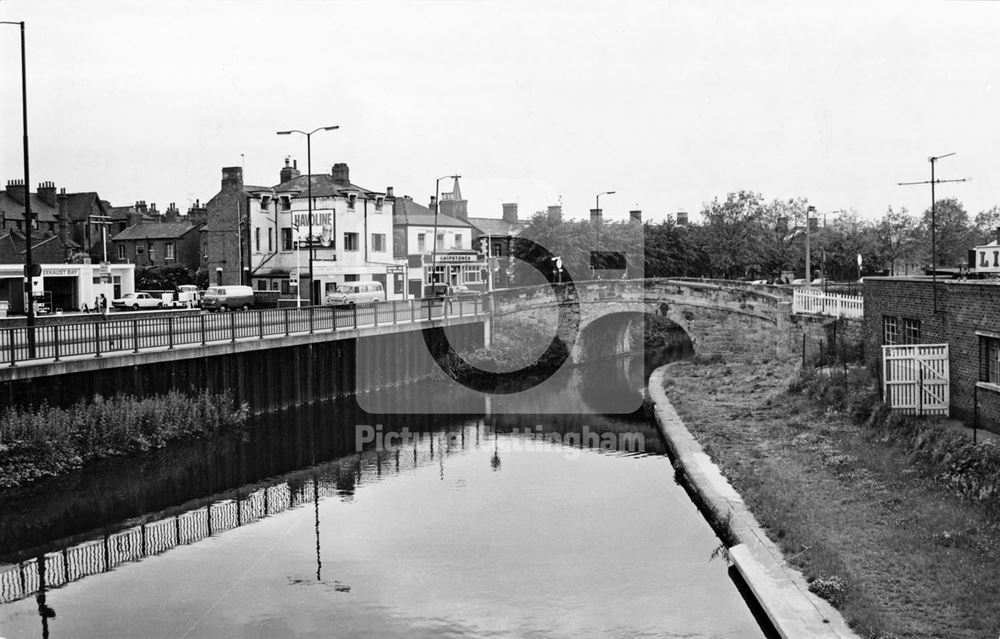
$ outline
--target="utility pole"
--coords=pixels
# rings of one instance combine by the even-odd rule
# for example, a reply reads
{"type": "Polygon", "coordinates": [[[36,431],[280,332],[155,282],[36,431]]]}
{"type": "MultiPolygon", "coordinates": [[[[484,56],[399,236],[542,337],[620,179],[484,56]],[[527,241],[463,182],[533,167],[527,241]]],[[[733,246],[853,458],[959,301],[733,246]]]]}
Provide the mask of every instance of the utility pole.
{"type": "Polygon", "coordinates": [[[807,207],[805,223],[806,240],[805,261],[805,286],[809,287],[812,281],[811,276],[811,249],[810,245],[811,221],[811,216],[815,211],[815,207],[811,205],[807,207]]]}
{"type": "Polygon", "coordinates": [[[931,255],[933,312],[936,316],[937,310],[937,302],[936,269],[937,265],[936,244],[936,205],[935,186],[937,183],[960,182],[966,182],[968,178],[944,180],[938,180],[935,176],[935,166],[937,160],[955,155],[954,152],[938,156],[933,156],[929,157],[931,172],[931,178],[929,181],[907,182],[898,183],[899,186],[908,185],[915,185],[930,184],[932,204],[931,209],[931,232],[932,248],[931,255]]]}

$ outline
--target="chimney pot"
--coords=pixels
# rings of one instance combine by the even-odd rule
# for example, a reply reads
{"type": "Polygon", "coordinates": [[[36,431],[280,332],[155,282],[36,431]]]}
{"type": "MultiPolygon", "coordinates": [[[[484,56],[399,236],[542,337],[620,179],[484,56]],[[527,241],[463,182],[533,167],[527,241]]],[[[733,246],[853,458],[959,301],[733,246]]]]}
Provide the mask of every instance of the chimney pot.
{"type": "Polygon", "coordinates": [[[502,203],[502,219],[507,222],[514,224],[518,222],[518,207],[517,203],[502,203]]]}

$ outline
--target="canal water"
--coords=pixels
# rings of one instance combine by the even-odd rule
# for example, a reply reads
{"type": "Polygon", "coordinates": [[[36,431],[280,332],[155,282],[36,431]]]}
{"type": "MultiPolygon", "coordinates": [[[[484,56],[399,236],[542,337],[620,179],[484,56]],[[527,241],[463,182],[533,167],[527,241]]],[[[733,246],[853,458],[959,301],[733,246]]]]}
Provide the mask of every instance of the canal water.
{"type": "MultiPolygon", "coordinates": [[[[474,415],[373,415],[360,411],[352,400],[257,418],[247,430],[171,447],[136,461],[110,461],[79,473],[5,496],[0,506],[0,637],[23,637],[763,637],[717,550],[720,543],[678,484],[658,432],[642,414],[613,417],[595,415],[507,414],[500,405],[474,415]]],[[[448,402],[447,386],[400,390],[448,402]]]]}

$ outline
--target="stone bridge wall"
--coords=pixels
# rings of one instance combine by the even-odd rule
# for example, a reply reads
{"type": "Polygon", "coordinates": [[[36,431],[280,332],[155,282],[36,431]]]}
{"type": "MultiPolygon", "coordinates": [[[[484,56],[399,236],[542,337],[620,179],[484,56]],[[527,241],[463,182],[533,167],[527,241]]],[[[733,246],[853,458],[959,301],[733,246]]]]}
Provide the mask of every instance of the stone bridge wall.
{"type": "Polygon", "coordinates": [[[811,332],[812,320],[791,322],[791,293],[776,287],[740,287],[735,284],[682,280],[646,279],[579,283],[575,285],[575,297],[565,285],[543,286],[496,292],[496,315],[501,316],[534,308],[553,307],[562,300],[576,305],[580,339],[574,343],[573,362],[579,362],[588,359],[587,343],[615,339],[625,345],[624,334],[629,318],[647,315],[664,317],[684,329],[698,354],[744,358],[786,356],[797,352],[803,330],[811,332]]]}

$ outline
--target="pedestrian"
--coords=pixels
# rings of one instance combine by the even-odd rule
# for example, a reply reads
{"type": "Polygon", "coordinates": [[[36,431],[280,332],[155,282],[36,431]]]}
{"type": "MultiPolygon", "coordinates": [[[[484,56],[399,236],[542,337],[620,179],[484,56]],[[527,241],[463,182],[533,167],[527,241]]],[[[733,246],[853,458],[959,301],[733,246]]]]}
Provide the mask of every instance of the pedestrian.
{"type": "Polygon", "coordinates": [[[102,293],[100,296],[100,307],[102,315],[106,318],[108,311],[108,301],[105,295],[102,293]]]}
{"type": "Polygon", "coordinates": [[[99,297],[95,297],[95,299],[93,307],[95,313],[100,313],[101,311],[100,302],[100,298],[99,297]]]}

